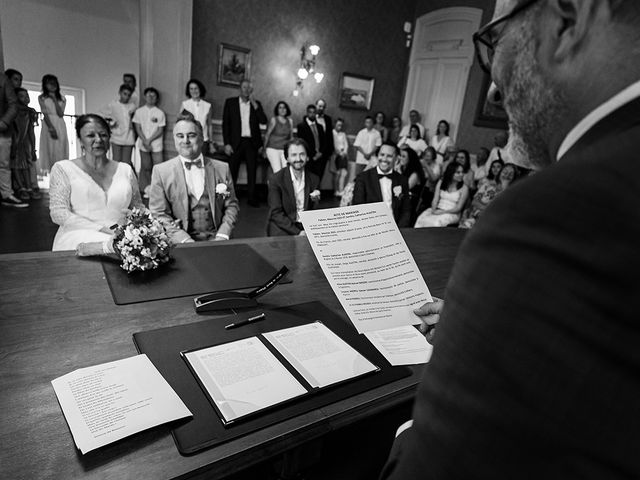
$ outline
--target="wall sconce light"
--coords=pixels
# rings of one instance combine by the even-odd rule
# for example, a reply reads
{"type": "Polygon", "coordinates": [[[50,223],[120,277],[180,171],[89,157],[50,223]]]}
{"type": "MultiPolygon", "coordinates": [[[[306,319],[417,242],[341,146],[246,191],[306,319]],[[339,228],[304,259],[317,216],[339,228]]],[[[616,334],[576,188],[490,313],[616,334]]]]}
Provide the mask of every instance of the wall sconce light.
{"type": "Polygon", "coordinates": [[[319,84],[323,79],[325,74],[315,71],[316,59],[320,49],[320,47],[316,45],[311,45],[309,46],[303,45],[300,51],[300,67],[297,72],[296,87],[293,93],[294,96],[298,96],[300,91],[303,87],[303,82],[312,74],[315,81],[319,84]]]}

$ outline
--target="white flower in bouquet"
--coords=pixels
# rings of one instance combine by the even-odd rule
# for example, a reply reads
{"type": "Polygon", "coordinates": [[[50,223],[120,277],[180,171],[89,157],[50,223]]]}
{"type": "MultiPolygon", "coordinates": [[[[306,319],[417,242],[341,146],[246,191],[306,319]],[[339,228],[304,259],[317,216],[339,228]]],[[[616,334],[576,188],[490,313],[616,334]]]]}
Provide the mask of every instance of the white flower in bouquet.
{"type": "Polygon", "coordinates": [[[126,215],[125,224],[116,226],[113,245],[114,249],[121,259],[121,267],[128,272],[145,271],[154,269],[170,260],[170,247],[164,226],[153,217],[147,209],[135,208],[126,215]]]}

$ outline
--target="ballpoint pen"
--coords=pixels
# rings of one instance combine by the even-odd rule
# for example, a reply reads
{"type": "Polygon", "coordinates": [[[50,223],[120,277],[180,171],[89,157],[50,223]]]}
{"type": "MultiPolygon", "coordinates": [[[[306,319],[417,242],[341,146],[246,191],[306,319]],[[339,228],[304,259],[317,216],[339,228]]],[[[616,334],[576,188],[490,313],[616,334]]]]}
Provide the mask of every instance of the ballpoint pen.
{"type": "Polygon", "coordinates": [[[232,323],[225,326],[225,329],[230,329],[235,328],[252,323],[262,320],[266,318],[266,314],[262,313],[258,315],[241,321],[232,323]]]}

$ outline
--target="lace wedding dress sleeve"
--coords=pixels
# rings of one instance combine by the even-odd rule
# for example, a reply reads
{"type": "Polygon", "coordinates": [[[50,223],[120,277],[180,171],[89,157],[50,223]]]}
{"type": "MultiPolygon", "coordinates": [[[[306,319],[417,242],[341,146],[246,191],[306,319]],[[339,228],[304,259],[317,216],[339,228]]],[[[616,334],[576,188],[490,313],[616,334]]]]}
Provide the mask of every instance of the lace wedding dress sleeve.
{"type": "Polygon", "coordinates": [[[76,229],[99,230],[103,228],[101,224],[94,222],[89,219],[74,213],[71,207],[71,182],[68,176],[60,162],[56,162],[52,168],[50,176],[50,214],[52,221],[62,227],[68,227],[72,226],[76,229]]]}

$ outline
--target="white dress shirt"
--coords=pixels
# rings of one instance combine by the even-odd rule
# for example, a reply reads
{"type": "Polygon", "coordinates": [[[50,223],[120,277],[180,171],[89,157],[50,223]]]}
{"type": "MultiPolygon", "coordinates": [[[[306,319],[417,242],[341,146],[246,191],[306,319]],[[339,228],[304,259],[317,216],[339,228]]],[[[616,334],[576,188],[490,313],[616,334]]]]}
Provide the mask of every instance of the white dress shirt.
{"type": "Polygon", "coordinates": [[[185,175],[185,177],[188,193],[194,196],[198,202],[204,193],[205,183],[205,178],[204,159],[202,154],[192,161],[196,161],[200,160],[203,166],[199,167],[191,166],[191,168],[186,168],[185,162],[191,162],[191,160],[181,156],[180,157],[185,175]]]}
{"type": "Polygon", "coordinates": [[[640,81],[632,84],[596,108],[585,117],[570,131],[561,144],[557,153],[558,162],[574,144],[592,127],[598,122],[617,109],[640,96],[640,81]]]}
{"type": "Polygon", "coordinates": [[[304,203],[305,197],[304,193],[305,187],[305,174],[303,169],[302,174],[300,181],[297,179],[294,173],[294,169],[292,167],[288,167],[293,185],[296,202],[296,207],[297,211],[296,216],[296,221],[300,222],[300,212],[304,211],[304,203]]]}
{"type": "MultiPolygon", "coordinates": [[[[390,209],[392,205],[392,182],[391,178],[387,178],[383,177],[384,178],[379,178],[379,182],[382,195],[383,201],[390,209]]],[[[382,172],[379,167],[376,167],[377,173],[380,175],[385,175],[388,173],[382,172]]],[[[387,174],[391,175],[392,171],[387,174]]]]}
{"type": "Polygon", "coordinates": [[[380,133],[375,129],[368,130],[365,128],[359,131],[354,142],[354,147],[361,147],[364,152],[368,154],[371,152],[372,156],[370,160],[366,159],[363,153],[358,150],[356,154],[356,164],[361,164],[366,165],[376,156],[375,153],[376,149],[381,146],[382,142],[380,133]]]}
{"type": "Polygon", "coordinates": [[[241,137],[251,138],[250,115],[251,103],[248,99],[245,103],[241,97],[239,97],[239,101],[241,121],[241,137]]]}

